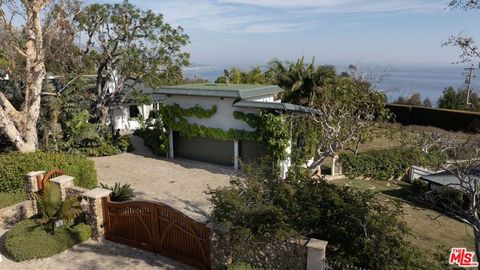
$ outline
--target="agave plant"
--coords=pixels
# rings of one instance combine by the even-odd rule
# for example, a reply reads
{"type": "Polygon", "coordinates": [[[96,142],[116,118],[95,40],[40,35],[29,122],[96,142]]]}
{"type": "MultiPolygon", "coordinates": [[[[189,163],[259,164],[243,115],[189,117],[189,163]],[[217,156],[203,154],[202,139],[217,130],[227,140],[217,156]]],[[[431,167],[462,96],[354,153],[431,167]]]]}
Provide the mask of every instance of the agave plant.
{"type": "Polygon", "coordinates": [[[36,195],[39,211],[41,215],[41,218],[37,220],[38,223],[43,225],[50,226],[52,233],[56,232],[55,231],[55,223],[60,220],[66,221],[67,223],[73,221],[82,211],[80,203],[78,199],[74,197],[70,197],[66,198],[66,200],[62,202],[59,189],[56,185],[51,183],[47,183],[41,195],[36,195]]]}
{"type": "Polygon", "coordinates": [[[111,194],[110,195],[110,199],[113,201],[120,202],[127,201],[135,197],[134,192],[135,191],[131,188],[130,184],[122,184],[118,182],[117,181],[113,187],[109,187],[108,185],[104,184],[100,184],[102,188],[112,190],[111,194]]]}

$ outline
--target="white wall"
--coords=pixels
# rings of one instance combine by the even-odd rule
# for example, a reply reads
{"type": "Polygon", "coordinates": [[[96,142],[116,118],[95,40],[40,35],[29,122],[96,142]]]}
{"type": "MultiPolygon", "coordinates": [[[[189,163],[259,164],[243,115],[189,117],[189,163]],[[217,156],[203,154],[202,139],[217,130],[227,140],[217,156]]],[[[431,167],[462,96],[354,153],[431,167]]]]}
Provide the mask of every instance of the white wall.
{"type": "Polygon", "coordinates": [[[233,116],[233,111],[241,111],[247,113],[254,113],[259,112],[255,109],[233,107],[234,99],[232,98],[208,97],[193,96],[171,95],[165,99],[164,103],[170,105],[175,103],[186,109],[198,105],[205,109],[211,109],[213,105],[217,105],[217,113],[210,118],[206,119],[199,119],[195,117],[187,118],[187,121],[192,124],[194,123],[214,128],[220,128],[226,131],[231,128],[249,131],[253,130],[250,126],[243,121],[235,119],[233,116]]]}
{"type": "Polygon", "coordinates": [[[262,102],[281,102],[281,100],[276,98],[275,95],[269,94],[271,95],[266,95],[252,98],[244,99],[246,100],[262,102]]]}
{"type": "MultiPolygon", "coordinates": [[[[140,126],[137,120],[131,119],[130,115],[129,104],[124,105],[115,107],[111,109],[111,118],[113,121],[114,130],[119,129],[123,131],[128,130],[137,130],[140,126]]],[[[148,118],[150,112],[153,108],[153,105],[138,105],[140,113],[146,118],[148,118]]]]}

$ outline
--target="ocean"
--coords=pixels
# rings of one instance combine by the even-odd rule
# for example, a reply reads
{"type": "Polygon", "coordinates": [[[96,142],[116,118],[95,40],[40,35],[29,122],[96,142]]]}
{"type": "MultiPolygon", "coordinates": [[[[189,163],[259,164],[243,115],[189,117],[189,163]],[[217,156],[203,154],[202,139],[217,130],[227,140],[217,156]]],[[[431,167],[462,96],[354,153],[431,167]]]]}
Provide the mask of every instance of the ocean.
{"type": "MultiPolygon", "coordinates": [[[[396,67],[391,65],[387,67],[375,67],[363,68],[361,66],[358,73],[375,79],[372,80],[377,82],[376,87],[379,90],[385,92],[391,102],[400,96],[408,96],[416,92],[420,93],[423,99],[428,97],[434,106],[446,87],[452,86],[456,89],[465,87],[465,65],[460,65],[440,66],[400,66],[396,67]]],[[[230,67],[228,65],[224,67],[216,66],[201,66],[185,69],[184,73],[186,77],[192,78],[196,77],[205,79],[214,82],[217,77],[222,76],[224,69],[230,67]]],[[[480,73],[478,68],[474,72],[473,85],[474,93],[480,91],[480,73]]],[[[344,66],[337,66],[338,74],[348,69],[344,66]]]]}

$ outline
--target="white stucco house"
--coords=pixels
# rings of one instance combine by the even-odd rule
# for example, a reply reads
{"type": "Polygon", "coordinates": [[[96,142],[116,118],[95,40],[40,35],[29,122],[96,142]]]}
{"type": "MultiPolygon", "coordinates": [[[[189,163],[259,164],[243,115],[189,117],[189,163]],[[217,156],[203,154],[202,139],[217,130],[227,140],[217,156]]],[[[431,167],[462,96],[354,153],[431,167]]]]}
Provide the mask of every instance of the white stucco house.
{"type": "MultiPolygon", "coordinates": [[[[150,112],[156,109],[161,104],[172,105],[176,104],[185,109],[197,106],[209,110],[215,105],[218,109],[212,117],[202,119],[194,117],[187,118],[188,124],[196,124],[212,128],[218,128],[226,131],[230,129],[250,131],[254,130],[246,122],[234,118],[233,112],[238,111],[246,113],[258,113],[262,111],[274,111],[282,113],[305,113],[305,107],[290,104],[282,103],[277,95],[284,90],[275,85],[257,85],[235,84],[203,83],[161,87],[157,89],[142,87],[144,93],[148,93],[152,96],[153,104],[147,105],[126,104],[112,109],[112,120],[114,127],[123,130],[130,130],[138,128],[138,123],[134,118],[140,114],[147,119],[150,112]]],[[[249,140],[239,140],[225,141],[202,137],[188,138],[182,136],[174,130],[169,133],[170,158],[180,158],[200,161],[239,168],[240,160],[247,162],[262,156],[265,152],[265,148],[256,142],[249,140]]],[[[290,162],[289,158],[282,162],[282,175],[286,176],[290,162]]]]}
{"type": "MultiPolygon", "coordinates": [[[[204,83],[202,84],[192,84],[162,87],[154,91],[155,100],[170,105],[177,104],[182,108],[191,108],[197,105],[205,109],[211,109],[213,105],[217,105],[217,111],[211,118],[201,119],[194,117],[187,118],[188,124],[196,124],[214,128],[219,128],[225,131],[232,129],[250,131],[254,130],[247,123],[234,117],[234,110],[246,113],[258,113],[262,111],[305,113],[304,107],[291,104],[281,103],[278,94],[284,90],[275,85],[259,85],[204,83]]],[[[248,162],[262,156],[266,149],[255,141],[245,140],[222,141],[208,138],[185,138],[173,130],[169,137],[171,158],[183,158],[197,160],[239,168],[239,160],[248,162]]],[[[285,177],[291,162],[289,157],[281,163],[281,175],[285,177]]]]}

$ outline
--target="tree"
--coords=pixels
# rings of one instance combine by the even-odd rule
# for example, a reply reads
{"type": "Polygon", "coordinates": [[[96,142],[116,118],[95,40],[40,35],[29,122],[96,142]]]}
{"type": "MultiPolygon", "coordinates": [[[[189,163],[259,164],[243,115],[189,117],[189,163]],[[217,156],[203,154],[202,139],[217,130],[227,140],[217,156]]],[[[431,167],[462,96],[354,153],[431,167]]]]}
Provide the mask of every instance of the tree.
{"type": "Polygon", "coordinates": [[[422,106],[421,96],[418,92],[414,93],[408,97],[404,97],[402,96],[398,97],[396,101],[392,102],[395,104],[401,104],[415,106],[422,106]]]}
{"type": "Polygon", "coordinates": [[[440,134],[433,132],[430,135],[436,140],[430,140],[437,142],[436,148],[448,154],[450,161],[445,164],[439,164],[439,167],[448,172],[459,181],[443,187],[442,189],[428,192],[425,196],[433,203],[442,207],[447,215],[452,215],[472,227],[475,239],[475,251],[477,258],[480,258],[480,173],[480,136],[476,135],[470,135],[458,133],[444,132],[440,134]]]}
{"type": "Polygon", "coordinates": [[[467,110],[478,111],[480,108],[480,99],[476,93],[472,93],[470,97],[470,105],[466,105],[467,95],[467,89],[460,89],[456,91],[453,87],[447,87],[443,92],[438,101],[438,107],[441,108],[448,109],[463,110],[467,110]]]}
{"type": "Polygon", "coordinates": [[[338,78],[335,82],[328,85],[321,91],[315,95],[318,96],[311,109],[307,109],[310,114],[311,125],[316,127],[316,133],[315,140],[310,143],[314,144],[315,152],[313,156],[314,160],[310,167],[311,169],[315,169],[322,164],[327,157],[333,157],[337,155],[340,150],[344,149],[346,145],[360,141],[373,129],[377,127],[390,117],[390,113],[385,106],[385,96],[381,93],[373,89],[368,82],[357,81],[350,78],[338,78]]]}
{"type": "Polygon", "coordinates": [[[336,76],[336,71],[333,66],[325,65],[316,65],[314,59],[310,64],[306,64],[303,57],[294,62],[286,62],[284,63],[278,60],[275,60],[269,63],[269,69],[266,74],[273,84],[277,84],[285,90],[282,94],[282,101],[305,106],[312,106],[320,90],[331,82],[336,76]]]}
{"type": "Polygon", "coordinates": [[[1,40],[2,46],[9,56],[10,59],[21,59],[24,65],[21,69],[24,71],[18,74],[17,61],[10,61],[7,75],[10,71],[13,78],[21,78],[16,81],[22,83],[23,103],[17,108],[11,103],[4,92],[4,88],[0,93],[0,129],[16,147],[20,152],[30,152],[35,151],[38,143],[37,132],[37,122],[40,111],[40,104],[42,87],[46,72],[45,63],[45,54],[43,44],[43,31],[41,17],[41,11],[53,1],[51,0],[41,0],[35,1],[21,0],[23,7],[19,7],[15,1],[0,0],[0,27],[5,34],[1,40]],[[14,27],[13,23],[13,19],[19,12],[23,8],[26,21],[23,31],[14,27]]]}
{"type": "Polygon", "coordinates": [[[232,68],[223,76],[218,77],[214,83],[221,83],[242,84],[264,84],[268,82],[268,81],[261,69],[258,66],[253,68],[248,71],[243,71],[238,68],[232,68]]]}
{"type": "Polygon", "coordinates": [[[432,106],[432,103],[428,97],[424,99],[423,102],[423,106],[429,108],[433,107],[432,106]]]}
{"type": "Polygon", "coordinates": [[[78,27],[88,39],[85,54],[95,51],[97,63],[96,80],[96,88],[93,103],[89,111],[94,117],[94,121],[106,124],[109,108],[122,103],[125,97],[123,93],[133,90],[136,81],[144,81],[154,86],[162,82],[181,78],[181,67],[188,64],[189,55],[181,50],[190,40],[181,27],[175,28],[165,22],[161,14],[156,14],[150,10],[146,11],[138,9],[127,1],[117,4],[93,4],[84,8],[77,17],[78,27]]]}
{"type": "MultiPolygon", "coordinates": [[[[231,185],[211,191],[211,199],[213,206],[212,216],[213,220],[223,225],[231,239],[225,248],[231,250],[233,262],[243,261],[248,262],[252,261],[252,257],[261,256],[268,244],[300,235],[328,241],[327,253],[330,260],[343,264],[370,269],[435,269],[416,248],[412,246],[405,238],[409,230],[399,217],[402,213],[399,205],[393,202],[380,201],[373,192],[359,192],[351,188],[341,187],[322,181],[316,181],[303,174],[291,176],[285,180],[272,179],[267,175],[268,167],[257,166],[245,166],[245,173],[232,179],[231,185]]],[[[264,268],[263,264],[254,267],[264,268]]]]}
{"type": "MultiPolygon", "coordinates": [[[[480,52],[479,48],[475,45],[475,41],[473,37],[465,36],[462,34],[451,36],[447,41],[442,44],[445,46],[450,46],[459,47],[461,50],[458,63],[472,63],[478,60],[478,64],[480,68],[480,52]]],[[[449,5],[451,8],[455,9],[459,8],[466,11],[473,10],[480,10],[480,1],[476,0],[452,0],[449,5]]]]}

